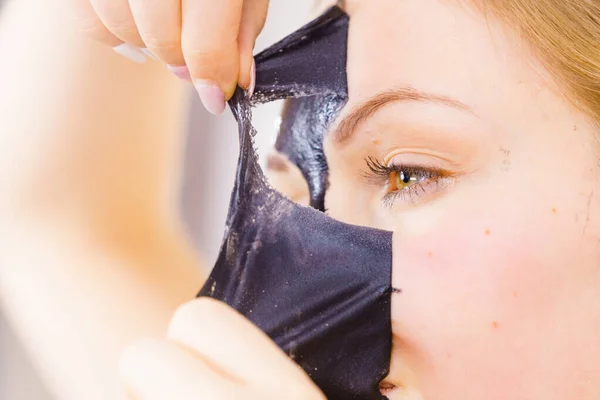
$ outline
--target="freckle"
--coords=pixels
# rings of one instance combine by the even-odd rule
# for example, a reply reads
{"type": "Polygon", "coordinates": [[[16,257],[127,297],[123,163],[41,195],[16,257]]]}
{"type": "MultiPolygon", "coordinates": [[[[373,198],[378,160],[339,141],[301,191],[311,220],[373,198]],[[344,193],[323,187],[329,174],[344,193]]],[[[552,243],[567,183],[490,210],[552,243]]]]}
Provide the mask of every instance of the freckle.
{"type": "Polygon", "coordinates": [[[428,252],[428,257],[431,258],[433,257],[433,253],[432,252],[428,252]]]}
{"type": "Polygon", "coordinates": [[[553,213],[557,213],[557,209],[553,207],[552,210],[553,213]]]}
{"type": "Polygon", "coordinates": [[[488,236],[492,235],[491,234],[491,233],[490,229],[486,229],[485,231],[485,235],[488,236]]]}
{"type": "Polygon", "coordinates": [[[493,321],[492,323],[492,327],[494,328],[498,328],[498,323],[497,321],[493,321]]]}
{"type": "Polygon", "coordinates": [[[514,290],[513,295],[515,298],[518,297],[518,293],[519,292],[515,291],[514,290]]]}
{"type": "Polygon", "coordinates": [[[380,144],[380,140],[378,139],[374,139],[373,138],[372,143],[376,145],[380,144]]]}

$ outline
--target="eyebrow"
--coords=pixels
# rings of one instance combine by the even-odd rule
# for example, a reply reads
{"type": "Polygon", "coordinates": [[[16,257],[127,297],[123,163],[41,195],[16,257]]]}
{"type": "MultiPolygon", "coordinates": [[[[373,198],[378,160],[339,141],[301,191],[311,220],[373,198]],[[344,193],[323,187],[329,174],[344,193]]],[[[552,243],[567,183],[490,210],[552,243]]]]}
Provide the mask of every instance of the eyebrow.
{"type": "Polygon", "coordinates": [[[419,91],[411,87],[404,87],[390,90],[378,94],[363,103],[350,112],[347,116],[343,118],[332,133],[334,143],[341,145],[349,141],[355,133],[356,129],[362,122],[371,117],[380,109],[390,103],[397,102],[426,102],[439,104],[473,114],[474,113],[469,106],[455,99],[446,96],[433,94],[419,91]]]}

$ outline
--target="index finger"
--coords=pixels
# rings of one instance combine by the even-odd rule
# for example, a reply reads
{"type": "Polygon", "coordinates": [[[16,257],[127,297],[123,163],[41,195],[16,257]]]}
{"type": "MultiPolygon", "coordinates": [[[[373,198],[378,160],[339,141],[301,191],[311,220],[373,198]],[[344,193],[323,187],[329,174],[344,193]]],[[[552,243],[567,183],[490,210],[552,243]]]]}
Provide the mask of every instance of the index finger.
{"type": "Polygon", "coordinates": [[[182,48],[185,60],[195,85],[206,108],[216,114],[221,114],[225,108],[225,100],[232,96],[236,88],[239,75],[239,50],[237,41],[242,12],[243,0],[182,0],[182,48]]]}

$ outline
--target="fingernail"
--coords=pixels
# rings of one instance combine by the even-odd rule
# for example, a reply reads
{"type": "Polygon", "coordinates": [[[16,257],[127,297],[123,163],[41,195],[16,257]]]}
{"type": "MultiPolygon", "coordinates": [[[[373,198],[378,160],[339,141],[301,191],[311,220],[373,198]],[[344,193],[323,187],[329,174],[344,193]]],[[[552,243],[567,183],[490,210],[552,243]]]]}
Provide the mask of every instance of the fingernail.
{"type": "Polygon", "coordinates": [[[137,63],[143,63],[146,61],[146,57],[144,53],[140,49],[133,46],[127,43],[124,43],[117,46],[113,47],[113,50],[118,54],[125,57],[130,60],[137,63]]]}
{"type": "Polygon", "coordinates": [[[225,98],[224,93],[218,85],[213,82],[205,80],[196,80],[195,85],[197,91],[206,109],[211,113],[215,115],[220,115],[224,112],[225,108],[225,98]]]}
{"type": "Polygon", "coordinates": [[[190,81],[192,80],[190,74],[188,67],[184,65],[184,66],[167,65],[168,70],[180,79],[190,81]]]}
{"type": "Polygon", "coordinates": [[[248,97],[251,98],[254,92],[256,83],[256,69],[255,60],[253,59],[251,67],[251,79],[250,84],[248,90],[248,97]]]}
{"type": "Polygon", "coordinates": [[[140,48],[140,49],[144,54],[152,59],[157,60],[159,59],[147,48],[140,48]]]}

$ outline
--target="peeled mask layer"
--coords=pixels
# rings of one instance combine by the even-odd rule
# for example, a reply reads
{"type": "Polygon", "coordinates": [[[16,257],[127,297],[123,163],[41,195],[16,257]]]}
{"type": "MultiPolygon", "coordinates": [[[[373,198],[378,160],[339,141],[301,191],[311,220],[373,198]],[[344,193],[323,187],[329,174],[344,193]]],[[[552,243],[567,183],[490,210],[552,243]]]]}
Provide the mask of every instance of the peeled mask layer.
{"type": "MultiPolygon", "coordinates": [[[[270,336],[316,383],[330,400],[365,400],[385,398],[379,393],[379,382],[388,374],[391,351],[391,297],[392,233],[383,231],[343,224],[314,209],[295,204],[269,186],[254,151],[253,137],[256,132],[251,124],[251,102],[240,88],[229,103],[238,122],[240,143],[240,154],[224,239],[218,259],[210,276],[199,295],[221,300],[235,308],[270,336]]],[[[327,170],[322,148],[323,136],[347,100],[346,61],[348,18],[339,8],[333,8],[324,15],[257,56],[257,84],[252,102],[257,103],[292,97],[284,116],[279,146],[301,169],[311,188],[311,204],[320,209],[326,188],[327,170]]]]}

